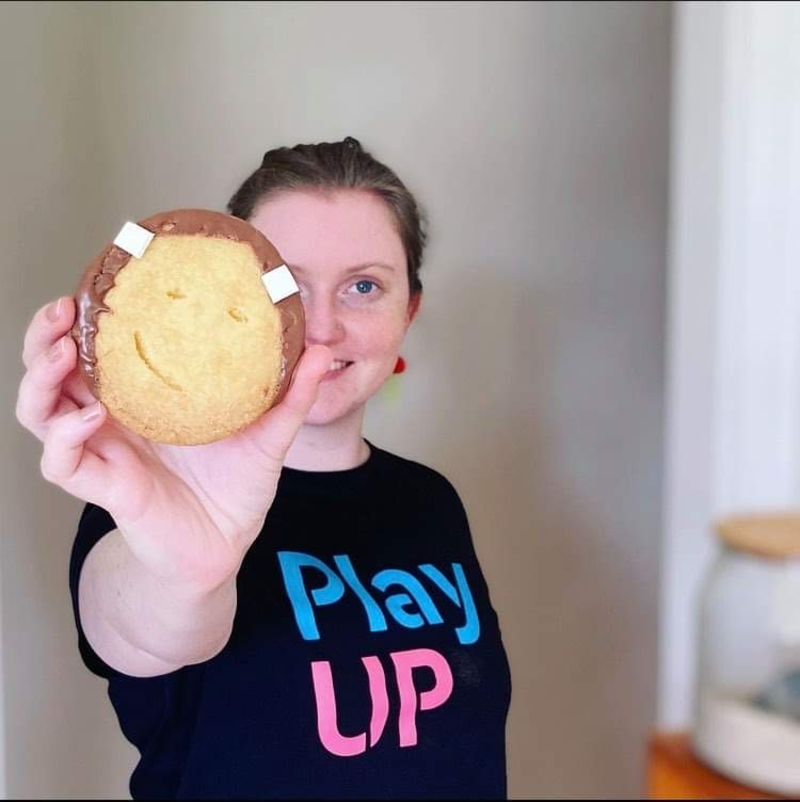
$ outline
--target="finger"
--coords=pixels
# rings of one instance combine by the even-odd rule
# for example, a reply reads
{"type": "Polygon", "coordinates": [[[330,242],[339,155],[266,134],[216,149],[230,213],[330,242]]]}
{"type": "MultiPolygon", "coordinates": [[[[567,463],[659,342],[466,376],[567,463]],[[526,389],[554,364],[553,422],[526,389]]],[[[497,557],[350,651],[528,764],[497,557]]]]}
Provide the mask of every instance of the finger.
{"type": "Polygon", "coordinates": [[[70,411],[76,408],[76,404],[62,395],[62,386],[65,379],[74,368],[77,355],[77,348],[70,337],[64,336],[58,340],[46,351],[36,356],[20,383],[15,414],[22,425],[43,440],[52,418],[57,412],[70,411]]]}
{"type": "Polygon", "coordinates": [[[40,308],[35,314],[26,332],[23,350],[23,361],[26,367],[30,367],[37,356],[46,351],[62,336],[67,333],[73,324],[75,316],[75,307],[74,300],[69,296],[62,297],[40,308]]]}
{"type": "Polygon", "coordinates": [[[93,403],[97,399],[90,390],[85,379],[77,368],[73,372],[68,375],[63,384],[63,394],[76,403],[80,407],[88,406],[93,403]]]}
{"type": "Polygon", "coordinates": [[[43,477],[77,497],[105,508],[113,488],[113,482],[109,481],[109,469],[106,462],[86,447],[87,441],[100,429],[106,418],[106,411],[99,402],[91,406],[77,410],[54,420],[46,435],[40,467],[43,477]]]}
{"type": "Polygon", "coordinates": [[[153,487],[152,478],[158,466],[147,463],[147,455],[129,437],[130,433],[118,425],[106,409],[105,425],[92,436],[89,445],[90,450],[104,462],[108,486],[104,508],[111,512],[118,524],[126,523],[132,525],[137,521],[153,499],[153,487]]]}
{"type": "Polygon", "coordinates": [[[324,346],[311,346],[305,350],[293,374],[288,392],[282,401],[267,413],[255,424],[253,433],[262,452],[275,461],[282,463],[289,448],[317,397],[321,379],[329,369],[332,361],[332,351],[324,346]]]}

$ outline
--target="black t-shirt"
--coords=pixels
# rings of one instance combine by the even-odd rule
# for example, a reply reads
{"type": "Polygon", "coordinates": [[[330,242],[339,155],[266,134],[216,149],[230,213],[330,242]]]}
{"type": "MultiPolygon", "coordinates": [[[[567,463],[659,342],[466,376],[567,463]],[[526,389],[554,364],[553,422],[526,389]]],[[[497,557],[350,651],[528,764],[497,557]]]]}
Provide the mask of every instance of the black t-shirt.
{"type": "Polygon", "coordinates": [[[113,670],[91,649],[80,626],[77,601],[79,572],[89,550],[116,524],[105,510],[88,504],[81,518],[70,564],[70,585],[81,653],[88,669],[109,680],[109,694],[125,736],[142,754],[129,784],[133,798],[502,798],[506,796],[505,727],[510,698],[510,674],[498,624],[475,553],[464,508],[453,486],[436,471],[373,447],[366,463],[351,470],[317,473],[284,468],[274,502],[261,533],[245,557],[237,579],[238,605],[232,634],[226,647],[211,660],[154,678],[132,678],[113,670]]]}

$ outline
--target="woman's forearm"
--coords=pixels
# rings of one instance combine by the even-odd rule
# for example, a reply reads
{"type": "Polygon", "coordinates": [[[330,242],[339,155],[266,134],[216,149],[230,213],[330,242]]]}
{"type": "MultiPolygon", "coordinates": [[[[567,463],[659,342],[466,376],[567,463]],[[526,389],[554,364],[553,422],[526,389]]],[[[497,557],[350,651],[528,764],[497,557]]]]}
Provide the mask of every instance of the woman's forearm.
{"type": "Polygon", "coordinates": [[[145,677],[169,673],[186,665],[204,662],[219,653],[229,639],[236,609],[236,575],[222,585],[205,593],[166,587],[137,560],[119,530],[113,530],[99,541],[86,558],[81,573],[79,585],[79,608],[82,627],[89,643],[104,662],[126,675],[145,677]]]}

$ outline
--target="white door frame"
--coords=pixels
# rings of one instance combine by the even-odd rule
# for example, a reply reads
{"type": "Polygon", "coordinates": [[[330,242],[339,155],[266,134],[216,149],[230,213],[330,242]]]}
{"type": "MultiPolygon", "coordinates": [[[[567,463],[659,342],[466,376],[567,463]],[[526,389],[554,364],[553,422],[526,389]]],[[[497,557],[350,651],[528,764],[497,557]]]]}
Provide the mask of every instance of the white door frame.
{"type": "Polygon", "coordinates": [[[675,4],[674,22],[670,252],[665,450],[664,537],[662,556],[658,726],[681,729],[691,723],[698,588],[717,546],[711,528],[713,521],[729,513],[797,507],[800,502],[800,3],[748,2],[692,2],[675,4]]]}

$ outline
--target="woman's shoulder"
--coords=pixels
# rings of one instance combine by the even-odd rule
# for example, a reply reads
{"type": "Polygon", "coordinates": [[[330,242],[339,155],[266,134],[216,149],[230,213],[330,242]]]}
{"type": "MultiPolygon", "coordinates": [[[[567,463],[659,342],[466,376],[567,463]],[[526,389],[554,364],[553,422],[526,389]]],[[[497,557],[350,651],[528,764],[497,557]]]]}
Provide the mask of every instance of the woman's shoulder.
{"type": "Polygon", "coordinates": [[[405,483],[411,483],[425,488],[428,492],[442,494],[460,502],[459,494],[451,480],[440,470],[409,457],[394,453],[378,447],[368,441],[372,452],[372,459],[376,462],[376,467],[386,478],[390,476],[405,483]]]}

